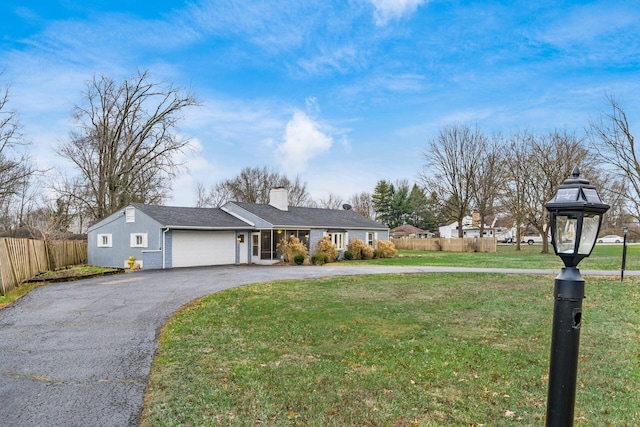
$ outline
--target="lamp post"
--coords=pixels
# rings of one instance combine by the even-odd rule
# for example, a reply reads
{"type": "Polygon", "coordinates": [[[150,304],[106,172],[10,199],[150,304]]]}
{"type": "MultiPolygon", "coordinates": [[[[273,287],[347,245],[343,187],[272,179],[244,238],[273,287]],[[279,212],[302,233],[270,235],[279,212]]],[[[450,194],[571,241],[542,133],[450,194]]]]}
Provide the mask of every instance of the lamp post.
{"type": "Polygon", "coordinates": [[[553,248],[556,254],[562,259],[564,266],[555,281],[554,292],[554,307],[548,389],[546,427],[573,426],[576,385],[579,342],[582,312],[582,301],[584,297],[584,281],[576,265],[591,254],[602,222],[602,216],[610,207],[602,202],[595,187],[579,177],[580,171],[576,166],[573,171],[572,176],[561,185],[552,199],[545,206],[549,213],[553,248]]]}
{"type": "Polygon", "coordinates": [[[623,250],[622,257],[621,270],[621,274],[620,281],[622,282],[624,279],[624,273],[626,266],[627,241],[628,230],[628,226],[624,225],[626,226],[623,226],[623,250]]]}

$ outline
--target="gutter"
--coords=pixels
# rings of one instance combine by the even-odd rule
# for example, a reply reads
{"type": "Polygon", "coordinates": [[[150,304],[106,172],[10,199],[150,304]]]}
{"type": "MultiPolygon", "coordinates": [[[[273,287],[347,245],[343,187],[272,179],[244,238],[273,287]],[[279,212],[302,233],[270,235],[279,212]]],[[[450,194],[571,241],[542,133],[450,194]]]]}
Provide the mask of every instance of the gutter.
{"type": "Polygon", "coordinates": [[[162,237],[162,269],[166,269],[166,234],[169,230],[168,226],[163,230],[162,237]]]}
{"type": "Polygon", "coordinates": [[[195,226],[182,226],[166,225],[165,227],[168,231],[169,229],[176,230],[207,230],[216,231],[214,230],[225,231],[229,230],[232,231],[242,229],[242,227],[217,227],[195,226]]]}

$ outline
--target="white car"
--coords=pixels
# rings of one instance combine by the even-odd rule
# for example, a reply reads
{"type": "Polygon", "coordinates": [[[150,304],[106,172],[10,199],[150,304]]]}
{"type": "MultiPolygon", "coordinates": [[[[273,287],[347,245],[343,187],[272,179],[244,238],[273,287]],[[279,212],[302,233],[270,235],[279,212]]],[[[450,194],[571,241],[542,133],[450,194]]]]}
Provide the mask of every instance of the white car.
{"type": "Polygon", "coordinates": [[[526,235],[528,236],[523,236],[521,239],[521,243],[527,243],[528,245],[532,245],[535,243],[542,243],[543,241],[542,236],[540,235],[526,235]]]}
{"type": "Polygon", "coordinates": [[[597,243],[623,243],[624,238],[620,236],[614,235],[607,235],[597,239],[597,243]]]}

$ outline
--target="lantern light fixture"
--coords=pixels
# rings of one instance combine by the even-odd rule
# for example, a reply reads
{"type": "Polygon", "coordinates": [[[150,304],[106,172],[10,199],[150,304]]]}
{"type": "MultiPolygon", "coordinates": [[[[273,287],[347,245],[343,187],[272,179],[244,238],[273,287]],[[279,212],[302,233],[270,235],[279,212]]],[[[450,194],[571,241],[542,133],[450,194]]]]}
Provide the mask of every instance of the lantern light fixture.
{"type": "Polygon", "coordinates": [[[559,187],[555,195],[545,206],[549,213],[550,219],[552,243],[555,253],[563,260],[565,267],[575,267],[584,258],[590,255],[595,245],[602,222],[603,215],[611,206],[602,202],[595,187],[589,184],[589,181],[581,178],[579,168],[575,167],[572,173],[572,177],[566,180],[559,187]]]}

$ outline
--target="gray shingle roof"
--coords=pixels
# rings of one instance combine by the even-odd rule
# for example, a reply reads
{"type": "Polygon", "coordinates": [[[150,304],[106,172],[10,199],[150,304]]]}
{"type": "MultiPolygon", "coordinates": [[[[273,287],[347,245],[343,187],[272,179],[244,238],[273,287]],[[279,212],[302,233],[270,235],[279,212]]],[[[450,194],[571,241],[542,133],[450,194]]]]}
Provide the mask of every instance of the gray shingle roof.
{"type": "Polygon", "coordinates": [[[314,208],[294,207],[288,207],[288,211],[282,211],[270,205],[264,204],[257,204],[241,202],[232,202],[233,204],[261,218],[277,227],[284,228],[288,226],[302,227],[321,228],[380,229],[386,230],[387,227],[368,218],[362,216],[353,211],[314,208]]]}
{"type": "MultiPolygon", "coordinates": [[[[353,229],[374,229],[387,230],[385,226],[351,211],[315,208],[289,207],[287,211],[282,211],[270,205],[239,202],[232,202],[237,206],[257,216],[270,223],[275,227],[295,227],[353,229]]],[[[165,226],[222,229],[234,228],[239,229],[251,228],[248,224],[218,208],[202,208],[150,205],[138,203],[130,203],[134,207],[165,226]]]]}
{"type": "Polygon", "coordinates": [[[250,228],[246,223],[236,218],[217,208],[202,208],[149,205],[138,203],[130,203],[134,207],[165,226],[183,227],[216,228],[222,229],[227,228],[250,228]]]}

